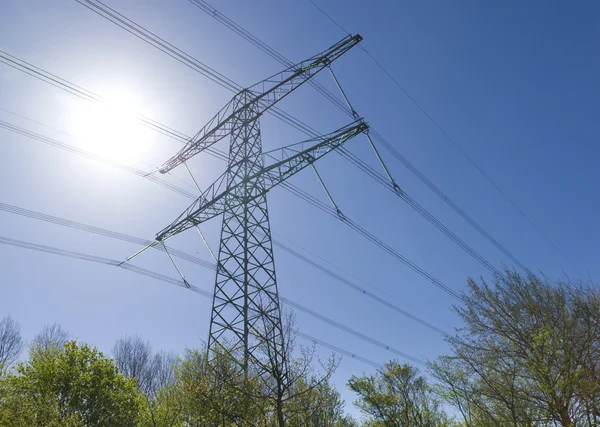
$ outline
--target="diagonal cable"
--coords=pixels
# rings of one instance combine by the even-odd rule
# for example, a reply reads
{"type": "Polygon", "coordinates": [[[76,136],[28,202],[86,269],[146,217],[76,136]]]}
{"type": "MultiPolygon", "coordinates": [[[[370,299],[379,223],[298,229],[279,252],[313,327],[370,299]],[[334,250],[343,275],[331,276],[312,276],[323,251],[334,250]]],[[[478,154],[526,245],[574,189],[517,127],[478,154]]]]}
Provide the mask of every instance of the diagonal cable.
{"type": "MultiPolygon", "coordinates": [[[[65,250],[53,247],[0,236],[0,244],[41,252],[49,254],[112,266],[123,269],[191,290],[212,300],[213,294],[200,288],[192,285],[188,286],[181,280],[172,278],[156,272],[129,264],[122,264],[120,261],[91,255],[79,252],[65,250]]],[[[368,342],[394,354],[410,360],[416,363],[424,365],[424,361],[394,348],[382,342],[378,341],[343,324],[335,321],[329,318],[288,299],[285,299],[285,302],[317,319],[329,324],[364,341],[368,342]]],[[[315,342],[319,341],[303,333],[307,340],[308,339],[315,342]]]]}

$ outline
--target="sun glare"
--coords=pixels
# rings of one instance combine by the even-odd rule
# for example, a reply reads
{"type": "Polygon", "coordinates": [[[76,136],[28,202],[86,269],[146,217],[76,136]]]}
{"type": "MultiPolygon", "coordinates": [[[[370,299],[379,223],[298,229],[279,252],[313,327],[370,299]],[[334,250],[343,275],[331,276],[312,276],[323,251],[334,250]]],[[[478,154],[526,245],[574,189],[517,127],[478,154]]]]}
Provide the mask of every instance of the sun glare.
{"type": "Polygon", "coordinates": [[[120,96],[111,98],[110,103],[84,105],[71,115],[71,131],[82,143],[82,148],[104,158],[123,163],[129,163],[137,159],[142,152],[144,131],[139,121],[135,116],[136,106],[131,97],[120,96]]]}

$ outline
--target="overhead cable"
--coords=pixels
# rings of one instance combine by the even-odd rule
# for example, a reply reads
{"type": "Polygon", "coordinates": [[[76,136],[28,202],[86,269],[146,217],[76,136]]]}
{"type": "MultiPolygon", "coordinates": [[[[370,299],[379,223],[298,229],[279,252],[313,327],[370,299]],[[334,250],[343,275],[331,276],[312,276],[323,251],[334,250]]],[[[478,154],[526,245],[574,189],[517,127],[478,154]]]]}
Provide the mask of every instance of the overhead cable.
{"type": "MultiPolygon", "coordinates": [[[[424,108],[375,57],[362,44],[359,46],[377,66],[425,116],[441,133],[446,139],[452,143],[455,147],[502,196],[548,243],[566,260],[574,267],[578,269],[576,265],[566,253],[530,218],[508,195],[458,143],[424,108]]],[[[308,0],[315,8],[346,34],[348,33],[335,19],[320,7],[312,0],[308,0]]]]}
{"type": "MultiPolygon", "coordinates": [[[[79,3],[104,18],[125,30],[157,49],[230,91],[236,93],[244,88],[205,64],[196,58],[169,43],[149,30],[121,14],[100,1],[96,0],[75,0],[79,3]]],[[[318,136],[320,133],[310,126],[294,117],[277,107],[273,107],[268,110],[268,113],[278,118],[289,125],[304,133],[313,137],[318,136]]]]}
{"type": "MultiPolygon", "coordinates": [[[[23,61],[13,56],[6,54],[16,64],[23,65],[25,63],[35,76],[47,82],[53,82],[55,86],[74,94],[79,94],[85,99],[91,100],[93,102],[106,102],[106,100],[90,91],[67,81],[57,76],[23,61]],[[49,80],[45,77],[51,76],[49,80]]],[[[452,207],[465,219],[512,260],[526,271],[530,271],[523,264],[473,220],[463,211],[444,195],[440,195],[452,207]]],[[[167,126],[141,115],[137,115],[141,122],[152,129],[169,136],[185,141],[187,137],[183,134],[167,126]]],[[[439,195],[440,190],[415,168],[398,152],[393,154],[424,182],[435,192],[439,195]]],[[[476,252],[471,252],[451,237],[460,246],[473,256],[488,269],[491,264],[486,261],[482,261],[476,252]]],[[[211,147],[207,151],[212,155],[223,160],[227,158],[225,153],[211,147]]],[[[389,150],[395,150],[387,141],[383,140],[381,136],[372,130],[373,136],[381,142],[389,150]]],[[[427,212],[426,212],[435,221],[440,222],[427,212]]],[[[448,231],[462,242],[455,234],[448,230],[448,231]]],[[[496,274],[500,271],[496,269],[496,271],[491,270],[496,274]]],[[[3,54],[0,50],[0,60],[3,54]]],[[[417,209],[417,213],[423,214],[417,209]]],[[[145,172],[144,177],[149,174],[145,172]]],[[[155,178],[151,174],[150,177],[155,178]]],[[[18,69],[22,68],[14,67],[18,69]]]]}
{"type": "Polygon", "coordinates": [[[464,302],[464,300],[460,293],[451,288],[397,251],[345,215],[343,217],[339,216],[333,208],[317,199],[313,196],[307,193],[296,186],[287,182],[279,184],[292,193],[331,216],[341,221],[362,236],[390,255],[433,284],[457,300],[464,302]]]}
{"type": "MultiPolygon", "coordinates": [[[[34,211],[4,203],[0,203],[0,210],[9,213],[86,232],[140,245],[165,252],[163,245],[152,245],[156,242],[109,230],[34,211]]],[[[354,282],[336,273],[330,269],[302,254],[282,242],[274,239],[274,245],[316,269],[324,273],[361,294],[426,327],[445,336],[450,334],[421,318],[406,311],[392,303],[388,299],[380,297],[354,282]]],[[[216,264],[210,262],[168,246],[169,253],[174,256],[212,270],[216,270],[216,264]]]]}
{"type": "MultiPolygon", "coordinates": [[[[526,272],[530,271],[525,265],[461,208],[435,185],[407,159],[399,153],[397,149],[382,136],[371,126],[369,134],[380,143],[398,160],[406,167],[432,191],[479,233],[500,251],[526,272]]],[[[283,65],[288,66],[292,62],[266,43],[213,7],[204,0],[188,0],[193,4],[213,18],[217,20],[268,55],[283,65]]],[[[347,105],[316,81],[311,81],[312,86],[337,107],[351,117],[356,114],[350,105],[347,105]]],[[[340,28],[339,24],[313,1],[309,0],[310,2],[340,28]]],[[[387,167],[383,165],[389,178],[393,181],[387,167]]],[[[334,74],[333,76],[339,88],[343,92],[334,74]]],[[[384,164],[377,151],[373,146],[379,159],[384,164]]],[[[361,44],[361,48],[370,55],[361,44]]]]}
{"type": "MultiPolygon", "coordinates": [[[[122,264],[120,261],[91,255],[79,252],[70,251],[53,247],[0,236],[0,244],[66,257],[117,267],[161,281],[191,290],[212,300],[213,295],[209,292],[181,280],[172,278],[159,273],[129,264],[122,264]]],[[[294,308],[302,311],[341,330],[380,347],[399,356],[406,358],[416,363],[424,365],[425,362],[369,337],[357,331],[305,307],[286,298],[286,304],[293,304],[294,308]]],[[[305,334],[301,335],[316,343],[320,341],[305,334]]]]}

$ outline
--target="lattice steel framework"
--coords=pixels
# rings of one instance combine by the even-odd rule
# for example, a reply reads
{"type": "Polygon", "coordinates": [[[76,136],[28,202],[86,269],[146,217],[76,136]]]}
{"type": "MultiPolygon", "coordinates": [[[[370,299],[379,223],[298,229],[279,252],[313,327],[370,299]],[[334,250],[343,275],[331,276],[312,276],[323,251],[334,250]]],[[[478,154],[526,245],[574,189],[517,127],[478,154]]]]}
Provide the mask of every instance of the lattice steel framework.
{"type": "Polygon", "coordinates": [[[240,91],[178,154],[167,161],[160,171],[164,173],[183,163],[225,137],[230,136],[228,167],[225,173],[203,192],[198,199],[169,226],[157,234],[157,241],[162,242],[172,236],[222,214],[223,219],[208,343],[209,353],[217,350],[216,346],[226,342],[226,351],[242,357],[244,370],[260,375],[268,369],[261,355],[267,354],[272,368],[273,360],[281,369],[286,369],[284,336],[278,292],[266,195],[269,190],[368,128],[361,118],[331,133],[265,153],[262,152],[259,118],[263,113],[361,41],[361,37],[357,35],[347,37],[320,54],[293,66],[247,89],[240,91]]]}
{"type": "MultiPolygon", "coordinates": [[[[221,237],[208,344],[209,349],[227,333],[231,350],[243,352],[245,364],[257,352],[257,347],[266,344],[276,355],[276,360],[284,360],[284,342],[276,278],[264,177],[260,174],[263,169],[262,148],[259,123],[254,105],[238,114],[232,124],[229,163],[227,174],[227,187],[232,189],[225,197],[221,237]]],[[[234,97],[234,107],[250,103],[250,93],[245,91],[234,97]]],[[[254,357],[255,364],[261,359],[254,357]]]]}

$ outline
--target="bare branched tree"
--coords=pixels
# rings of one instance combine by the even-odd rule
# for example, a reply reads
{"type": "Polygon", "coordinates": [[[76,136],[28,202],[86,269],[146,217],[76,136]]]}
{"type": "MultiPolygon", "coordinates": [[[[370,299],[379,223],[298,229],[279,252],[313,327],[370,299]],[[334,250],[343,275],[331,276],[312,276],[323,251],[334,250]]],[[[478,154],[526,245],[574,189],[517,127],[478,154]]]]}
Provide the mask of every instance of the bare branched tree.
{"type": "Polygon", "coordinates": [[[151,346],[148,341],[143,341],[138,335],[131,337],[125,337],[118,340],[114,345],[113,352],[118,369],[127,377],[136,379],[139,389],[146,395],[153,398],[159,390],[164,386],[171,384],[174,380],[173,366],[177,360],[176,356],[171,353],[161,352],[154,354],[151,346]]]}
{"type": "Polygon", "coordinates": [[[45,325],[43,329],[36,335],[31,345],[32,351],[60,351],[64,348],[64,344],[70,339],[70,334],[66,331],[58,324],[55,323],[51,325],[45,325]]]}
{"type": "Polygon", "coordinates": [[[113,353],[117,367],[126,377],[135,379],[139,389],[144,395],[150,417],[149,421],[151,426],[156,427],[161,426],[175,426],[178,420],[181,410],[181,404],[178,400],[177,391],[171,387],[175,381],[174,368],[177,362],[177,358],[173,353],[165,352],[154,353],[149,342],[136,335],[132,337],[123,337],[114,344],[113,353]]]}
{"type": "Polygon", "coordinates": [[[139,389],[146,394],[150,387],[150,376],[152,361],[152,349],[150,343],[144,341],[137,335],[131,337],[127,336],[118,340],[113,347],[113,353],[117,367],[127,378],[133,378],[137,381],[139,389]]]}
{"type": "Polygon", "coordinates": [[[153,355],[150,370],[147,393],[151,396],[155,396],[161,389],[174,383],[175,379],[174,371],[174,367],[178,360],[177,356],[174,353],[162,351],[153,355]]]}
{"type": "Polygon", "coordinates": [[[20,325],[9,316],[5,316],[0,322],[0,371],[8,367],[17,360],[24,347],[23,341],[21,336],[20,325]]]}

